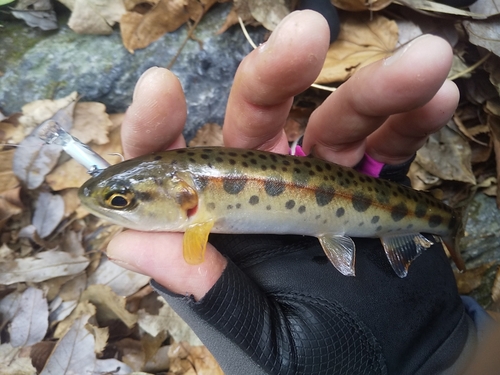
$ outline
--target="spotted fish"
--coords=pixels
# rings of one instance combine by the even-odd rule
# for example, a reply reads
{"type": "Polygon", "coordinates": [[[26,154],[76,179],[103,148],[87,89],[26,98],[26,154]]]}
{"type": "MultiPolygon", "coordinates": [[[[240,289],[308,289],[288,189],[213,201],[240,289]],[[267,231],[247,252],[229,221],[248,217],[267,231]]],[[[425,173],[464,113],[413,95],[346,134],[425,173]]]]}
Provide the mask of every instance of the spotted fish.
{"type": "Polygon", "coordinates": [[[203,261],[209,233],[254,233],[299,234],[317,237],[332,264],[344,275],[355,275],[355,245],[351,237],[379,237],[389,261],[398,276],[406,277],[409,263],[434,243],[420,233],[434,234],[433,240],[443,239],[458,267],[462,269],[463,263],[458,253],[457,241],[462,232],[461,218],[453,209],[427,194],[384,180],[363,175],[352,169],[310,157],[297,157],[252,150],[220,148],[187,148],[155,153],[110,166],[84,184],[79,191],[81,202],[94,214],[122,226],[142,231],[159,231],[184,232],[184,259],[192,265],[203,261]]]}

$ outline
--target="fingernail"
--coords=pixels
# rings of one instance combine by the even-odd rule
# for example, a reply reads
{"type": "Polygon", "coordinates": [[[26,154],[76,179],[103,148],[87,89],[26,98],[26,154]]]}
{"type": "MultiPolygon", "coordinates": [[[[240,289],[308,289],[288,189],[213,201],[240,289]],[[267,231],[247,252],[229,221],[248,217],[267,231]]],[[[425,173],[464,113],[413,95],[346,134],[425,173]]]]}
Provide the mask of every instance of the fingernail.
{"type": "Polygon", "coordinates": [[[411,47],[425,39],[431,36],[432,35],[426,34],[425,34],[421,36],[404,45],[395,51],[395,53],[385,59],[384,60],[383,65],[385,66],[389,66],[393,64],[401,58],[411,47]]]}
{"type": "Polygon", "coordinates": [[[134,101],[137,94],[141,89],[141,86],[147,78],[159,69],[158,67],[151,67],[143,73],[137,82],[134,89],[133,96],[132,100],[134,101]]]}
{"type": "Polygon", "coordinates": [[[139,273],[143,273],[142,271],[129,263],[119,259],[113,258],[112,258],[108,256],[108,259],[113,263],[121,267],[131,271],[139,273]]]}

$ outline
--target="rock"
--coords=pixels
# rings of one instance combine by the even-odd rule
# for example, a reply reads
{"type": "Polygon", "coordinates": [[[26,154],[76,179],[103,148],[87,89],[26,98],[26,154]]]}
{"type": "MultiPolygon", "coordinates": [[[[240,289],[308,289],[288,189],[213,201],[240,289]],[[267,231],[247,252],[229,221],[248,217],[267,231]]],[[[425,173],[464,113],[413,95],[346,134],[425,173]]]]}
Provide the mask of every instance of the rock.
{"type": "MultiPolygon", "coordinates": [[[[19,111],[24,104],[38,99],[57,98],[63,97],[76,90],[82,97],[82,101],[98,101],[106,104],[108,112],[123,112],[130,104],[135,83],[143,72],[153,66],[167,66],[178,51],[188,32],[186,25],[173,33],[167,34],[146,48],[131,54],[123,47],[118,29],[108,36],[78,35],[64,25],[55,33],[44,33],[24,27],[20,28],[18,23],[5,22],[3,33],[9,33],[10,28],[14,29],[0,51],[4,60],[9,62],[4,66],[0,66],[4,73],[0,78],[0,110],[7,114],[19,111]],[[26,42],[33,33],[39,38],[22,53],[22,46],[16,38],[20,38],[26,42]]],[[[215,6],[207,13],[194,32],[195,40],[189,40],[171,70],[179,77],[185,91],[188,104],[188,119],[184,135],[189,139],[193,137],[197,129],[207,122],[222,124],[228,95],[236,69],[242,58],[252,50],[238,26],[234,27],[220,35],[216,35],[230,9],[230,4],[221,4],[215,6]]],[[[249,29],[255,43],[261,42],[265,31],[261,29],[249,29]]]]}

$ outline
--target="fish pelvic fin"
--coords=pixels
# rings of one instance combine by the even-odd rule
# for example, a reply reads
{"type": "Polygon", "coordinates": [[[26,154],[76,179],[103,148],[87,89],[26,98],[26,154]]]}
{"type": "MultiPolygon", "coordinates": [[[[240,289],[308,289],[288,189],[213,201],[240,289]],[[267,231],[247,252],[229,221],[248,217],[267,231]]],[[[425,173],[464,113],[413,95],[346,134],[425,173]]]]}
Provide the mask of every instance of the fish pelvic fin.
{"type": "Polygon", "coordinates": [[[353,241],[350,237],[339,235],[331,236],[326,235],[318,237],[318,238],[325,253],[330,261],[339,272],[346,276],[355,276],[355,245],[353,241]]]}
{"type": "Polygon", "coordinates": [[[189,264],[194,265],[201,264],[204,260],[207,242],[209,234],[214,225],[214,221],[205,221],[207,222],[196,223],[189,226],[186,230],[183,239],[183,254],[185,261],[189,264]]]}
{"type": "Polygon", "coordinates": [[[381,241],[390,264],[397,275],[401,278],[407,277],[408,269],[412,261],[418,257],[424,251],[431,247],[434,243],[419,233],[410,233],[412,234],[394,235],[388,235],[381,237],[381,241]]]}

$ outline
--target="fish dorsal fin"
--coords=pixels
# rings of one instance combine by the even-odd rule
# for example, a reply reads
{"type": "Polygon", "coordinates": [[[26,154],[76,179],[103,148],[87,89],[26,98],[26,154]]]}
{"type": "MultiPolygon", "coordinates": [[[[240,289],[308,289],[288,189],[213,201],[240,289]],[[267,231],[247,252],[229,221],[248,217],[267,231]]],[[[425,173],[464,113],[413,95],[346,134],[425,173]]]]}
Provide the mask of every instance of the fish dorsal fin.
{"type": "Polygon", "coordinates": [[[391,235],[380,237],[387,257],[393,269],[400,278],[406,277],[408,272],[408,268],[411,262],[416,258],[424,251],[434,244],[434,243],[419,233],[411,233],[413,234],[395,235],[391,235]]]}
{"type": "Polygon", "coordinates": [[[213,221],[205,221],[207,222],[196,223],[189,226],[186,230],[183,239],[183,254],[185,261],[189,264],[194,265],[202,263],[204,261],[204,257],[209,234],[214,224],[213,221]]]}
{"type": "Polygon", "coordinates": [[[318,238],[325,253],[330,261],[340,273],[346,276],[355,276],[355,245],[353,241],[350,237],[340,235],[332,236],[325,235],[318,238]]]}

